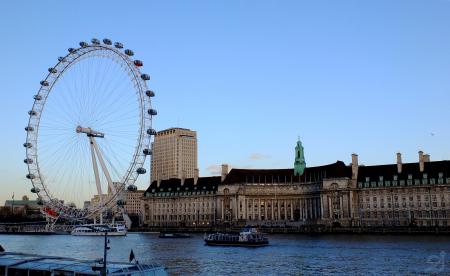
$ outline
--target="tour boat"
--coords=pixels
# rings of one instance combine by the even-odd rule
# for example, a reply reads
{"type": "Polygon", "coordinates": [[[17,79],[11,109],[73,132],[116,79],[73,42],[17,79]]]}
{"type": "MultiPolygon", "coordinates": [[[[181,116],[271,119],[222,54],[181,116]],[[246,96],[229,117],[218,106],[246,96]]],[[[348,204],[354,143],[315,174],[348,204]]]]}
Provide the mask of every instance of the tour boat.
{"type": "Polygon", "coordinates": [[[238,233],[215,233],[205,234],[204,240],[206,245],[219,246],[264,246],[269,244],[268,240],[267,235],[259,231],[253,227],[247,227],[243,229],[238,233]]]}
{"type": "Polygon", "coordinates": [[[170,239],[181,238],[190,238],[191,236],[189,234],[185,233],[174,233],[164,232],[160,232],[159,237],[160,238],[170,239]]]}
{"type": "Polygon", "coordinates": [[[105,266],[100,260],[79,260],[70,258],[49,256],[9,252],[4,252],[0,250],[0,275],[87,275],[102,275],[127,276],[132,275],[155,276],[166,276],[168,275],[164,267],[156,264],[127,263],[107,262],[105,266]],[[102,274],[102,269],[106,272],[102,274]]]}
{"type": "Polygon", "coordinates": [[[125,225],[121,224],[88,224],[84,225],[81,225],[76,227],[71,231],[71,235],[76,236],[104,236],[105,232],[107,232],[109,237],[110,236],[126,236],[127,234],[127,229],[125,225]]]}

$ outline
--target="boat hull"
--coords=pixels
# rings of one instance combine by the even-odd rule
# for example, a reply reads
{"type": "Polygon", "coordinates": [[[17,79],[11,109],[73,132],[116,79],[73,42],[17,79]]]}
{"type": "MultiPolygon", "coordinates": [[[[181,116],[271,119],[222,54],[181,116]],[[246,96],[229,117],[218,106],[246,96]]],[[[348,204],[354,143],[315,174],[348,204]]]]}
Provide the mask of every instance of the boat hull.
{"type": "MultiPolygon", "coordinates": [[[[86,233],[80,232],[76,232],[78,233],[71,233],[72,236],[104,236],[105,234],[105,232],[90,232],[86,233]]],[[[108,236],[126,236],[127,234],[127,232],[108,232],[108,236]]]]}
{"type": "Polygon", "coordinates": [[[90,224],[88,225],[81,225],[76,227],[71,231],[71,235],[76,236],[104,236],[106,231],[108,234],[108,236],[126,236],[127,234],[127,230],[124,226],[120,225],[114,225],[94,224],[90,224]]]}
{"type": "Polygon", "coordinates": [[[233,246],[252,247],[258,247],[270,245],[268,241],[254,242],[243,242],[245,241],[239,242],[219,241],[211,241],[205,240],[205,244],[209,246],[233,246]]]}
{"type": "Polygon", "coordinates": [[[192,237],[188,234],[176,233],[160,233],[159,238],[166,239],[179,239],[190,238],[192,237]]]}

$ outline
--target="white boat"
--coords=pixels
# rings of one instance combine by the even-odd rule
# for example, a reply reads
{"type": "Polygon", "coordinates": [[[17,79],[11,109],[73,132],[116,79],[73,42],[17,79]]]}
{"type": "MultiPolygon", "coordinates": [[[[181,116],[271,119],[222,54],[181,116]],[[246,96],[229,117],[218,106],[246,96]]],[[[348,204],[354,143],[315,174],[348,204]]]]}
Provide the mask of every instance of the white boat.
{"type": "Polygon", "coordinates": [[[85,225],[80,225],[76,227],[71,231],[71,235],[78,236],[104,236],[106,231],[108,234],[108,236],[126,236],[127,234],[127,229],[125,225],[121,224],[87,224],[85,225]]]}

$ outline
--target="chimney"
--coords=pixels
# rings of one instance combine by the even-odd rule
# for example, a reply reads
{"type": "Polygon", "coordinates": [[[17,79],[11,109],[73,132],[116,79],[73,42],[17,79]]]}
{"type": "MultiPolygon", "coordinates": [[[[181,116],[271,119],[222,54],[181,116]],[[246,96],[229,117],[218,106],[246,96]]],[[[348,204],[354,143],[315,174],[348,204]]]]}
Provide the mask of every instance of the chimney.
{"type": "Polygon", "coordinates": [[[420,151],[418,152],[419,156],[419,160],[420,172],[423,172],[424,170],[424,156],[423,151],[420,151]]]}
{"type": "Polygon", "coordinates": [[[185,182],[186,178],[186,172],[184,171],[182,172],[181,181],[181,186],[183,186],[185,182]]]}
{"type": "Polygon", "coordinates": [[[161,181],[161,180],[159,177],[157,180],[157,187],[160,187],[161,181]]]}
{"type": "Polygon", "coordinates": [[[424,162],[430,162],[430,155],[429,154],[425,154],[424,157],[424,162]]]}
{"type": "Polygon", "coordinates": [[[194,185],[197,185],[199,177],[199,170],[197,167],[194,171],[194,185]]]}
{"type": "Polygon", "coordinates": [[[221,182],[223,182],[228,174],[229,168],[227,164],[222,164],[221,182]]]}
{"type": "Polygon", "coordinates": [[[397,166],[398,174],[401,174],[402,172],[402,156],[400,152],[398,152],[397,155],[397,166]]]}
{"type": "Polygon", "coordinates": [[[356,180],[358,177],[358,171],[359,167],[358,160],[358,155],[354,153],[352,155],[352,179],[356,180]]]}

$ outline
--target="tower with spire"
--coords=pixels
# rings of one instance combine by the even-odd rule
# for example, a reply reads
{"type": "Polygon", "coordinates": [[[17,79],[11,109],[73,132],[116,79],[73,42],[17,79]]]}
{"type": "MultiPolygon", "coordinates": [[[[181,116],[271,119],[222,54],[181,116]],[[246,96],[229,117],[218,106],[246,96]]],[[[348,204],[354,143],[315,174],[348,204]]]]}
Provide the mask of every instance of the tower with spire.
{"type": "Polygon", "coordinates": [[[294,174],[295,176],[299,176],[303,175],[306,165],[304,154],[304,149],[301,141],[299,136],[295,150],[295,157],[294,170],[294,174]]]}

